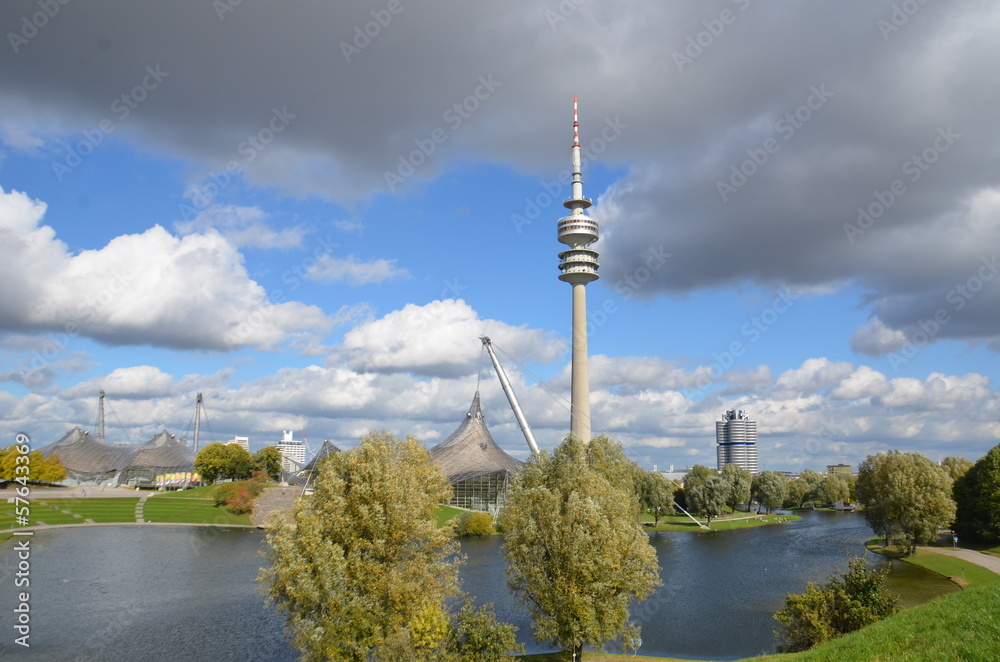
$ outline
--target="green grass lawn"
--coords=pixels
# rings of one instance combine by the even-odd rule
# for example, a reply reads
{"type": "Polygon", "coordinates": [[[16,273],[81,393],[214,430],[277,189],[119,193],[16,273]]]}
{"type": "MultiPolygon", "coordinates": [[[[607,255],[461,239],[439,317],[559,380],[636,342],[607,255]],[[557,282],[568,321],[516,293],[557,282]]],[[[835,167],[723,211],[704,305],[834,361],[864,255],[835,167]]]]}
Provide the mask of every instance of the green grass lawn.
{"type": "Polygon", "coordinates": [[[217,485],[208,485],[190,489],[157,492],[154,496],[157,498],[188,498],[213,499],[217,485]]]}
{"type": "Polygon", "coordinates": [[[437,508],[435,515],[438,527],[443,526],[450,520],[465,511],[464,510],[448,506],[442,505],[437,508]]]}
{"type": "MultiPolygon", "coordinates": [[[[176,498],[176,493],[165,493],[150,497],[144,504],[143,517],[146,522],[195,523],[204,523],[222,525],[229,525],[236,524],[247,525],[251,524],[250,514],[234,515],[224,508],[215,506],[214,499],[209,497],[201,498],[195,498],[188,496],[184,498],[176,498]]],[[[185,491],[187,495],[198,490],[185,491]]]]}
{"type": "MultiPolygon", "coordinates": [[[[95,522],[135,522],[134,511],[138,498],[124,497],[122,498],[92,498],[40,499],[30,501],[30,523],[35,524],[42,522],[48,525],[82,523],[89,519],[95,522]]],[[[6,504],[0,516],[0,528],[9,528],[15,524],[14,515],[14,503],[6,504]]]]}
{"type": "MultiPolygon", "coordinates": [[[[747,528],[764,525],[773,524],[800,519],[797,515],[761,515],[759,521],[754,514],[753,519],[743,519],[749,516],[745,513],[739,512],[735,514],[728,514],[718,519],[713,519],[711,523],[711,529],[719,531],[726,530],[747,528]]],[[[645,530],[657,532],[686,532],[703,530],[688,517],[682,514],[665,517],[661,517],[657,526],[644,526],[645,530]]],[[[642,518],[642,522],[653,522],[652,517],[646,515],[642,518]]]]}
{"type": "Polygon", "coordinates": [[[963,586],[972,587],[996,585],[1000,584],[1000,575],[980,566],[971,563],[962,559],[921,549],[911,556],[905,556],[881,546],[882,538],[876,537],[868,540],[865,545],[870,551],[894,558],[923,567],[949,578],[963,586]]]}

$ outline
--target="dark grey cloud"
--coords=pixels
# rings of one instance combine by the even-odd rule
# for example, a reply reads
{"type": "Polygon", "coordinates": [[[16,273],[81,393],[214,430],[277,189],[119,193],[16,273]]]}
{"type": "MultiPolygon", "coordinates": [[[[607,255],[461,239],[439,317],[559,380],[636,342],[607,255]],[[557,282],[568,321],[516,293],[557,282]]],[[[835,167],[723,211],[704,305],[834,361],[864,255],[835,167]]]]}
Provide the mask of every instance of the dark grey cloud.
{"type": "Polygon", "coordinates": [[[849,285],[868,293],[861,302],[885,328],[909,333],[942,305],[952,316],[936,337],[998,343],[998,280],[989,280],[959,311],[947,300],[953,288],[969,280],[999,244],[1000,178],[996,159],[1000,137],[994,115],[1000,90],[998,8],[982,2],[927,3],[901,15],[898,2],[772,3],[744,0],[725,2],[441,3],[241,3],[224,12],[208,2],[69,3],[35,29],[38,2],[13,0],[0,7],[7,43],[0,50],[0,106],[7,143],[63,155],[61,144],[111,121],[117,135],[137,146],[180,157],[188,164],[192,199],[208,174],[235,163],[251,182],[298,195],[319,195],[349,205],[390,188],[385,171],[400,173],[409,154],[438,131],[433,155],[403,185],[427,180],[457,160],[485,158],[549,180],[564,167],[567,99],[580,94],[583,139],[603,166],[627,171],[594,209],[606,230],[601,245],[604,287],[635,271],[650,245],[663,245],[672,259],[634,294],[646,298],[751,282],[825,288],[849,285]]]}

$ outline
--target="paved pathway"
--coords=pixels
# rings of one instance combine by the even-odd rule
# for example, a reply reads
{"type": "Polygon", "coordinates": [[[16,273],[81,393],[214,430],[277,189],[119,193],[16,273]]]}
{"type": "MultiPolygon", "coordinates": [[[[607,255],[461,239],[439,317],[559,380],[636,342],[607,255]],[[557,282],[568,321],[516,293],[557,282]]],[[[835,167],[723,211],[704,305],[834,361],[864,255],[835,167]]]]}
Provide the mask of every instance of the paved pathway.
{"type": "Polygon", "coordinates": [[[957,549],[944,547],[930,547],[920,546],[919,549],[959,558],[988,569],[995,573],[1000,574],[1000,558],[975,551],[961,548],[957,549]]]}

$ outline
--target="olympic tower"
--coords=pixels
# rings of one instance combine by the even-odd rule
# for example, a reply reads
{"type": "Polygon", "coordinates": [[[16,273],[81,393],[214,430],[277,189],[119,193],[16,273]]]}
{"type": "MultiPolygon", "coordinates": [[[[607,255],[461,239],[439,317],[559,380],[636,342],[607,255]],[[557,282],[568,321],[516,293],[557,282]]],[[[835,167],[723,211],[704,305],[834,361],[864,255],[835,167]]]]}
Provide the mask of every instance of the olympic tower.
{"type": "Polygon", "coordinates": [[[570,247],[559,253],[560,280],[570,283],[572,287],[572,347],[571,370],[571,434],[587,444],[591,438],[590,399],[589,384],[586,297],[585,286],[598,278],[598,252],[589,247],[599,239],[597,221],[583,212],[591,206],[591,201],[583,197],[577,99],[574,95],[574,119],[573,124],[574,138],[571,151],[572,170],[571,197],[563,203],[571,213],[558,221],[557,230],[558,241],[570,247]]]}

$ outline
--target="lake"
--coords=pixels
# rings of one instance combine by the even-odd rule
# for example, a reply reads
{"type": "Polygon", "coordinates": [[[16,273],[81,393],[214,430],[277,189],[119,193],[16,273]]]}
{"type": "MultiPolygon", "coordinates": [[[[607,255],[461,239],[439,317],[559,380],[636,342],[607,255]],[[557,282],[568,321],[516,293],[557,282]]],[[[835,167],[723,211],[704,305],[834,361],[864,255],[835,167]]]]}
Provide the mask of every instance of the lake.
{"type": "MultiPolygon", "coordinates": [[[[281,617],[272,609],[266,609],[254,580],[261,563],[262,531],[240,529],[224,530],[188,527],[96,527],[39,531],[31,540],[30,577],[31,649],[15,646],[12,615],[15,601],[14,574],[18,562],[11,540],[0,547],[0,614],[0,656],[12,654],[19,659],[57,661],[153,657],[164,662],[199,660],[284,661],[298,659],[283,635],[281,617]]],[[[860,514],[807,511],[801,521],[722,533],[650,533],[661,564],[664,587],[633,611],[642,626],[643,654],[723,660],[774,651],[772,614],[783,606],[785,594],[803,592],[807,581],[822,582],[832,573],[846,571],[849,551],[859,554],[871,533],[860,514]]],[[[499,537],[462,540],[468,560],[461,572],[463,588],[480,602],[493,602],[499,619],[516,624],[530,653],[550,650],[532,642],[529,616],[506,591],[499,537]]],[[[912,603],[956,588],[950,582],[914,566],[894,562],[890,583],[912,603]]],[[[871,564],[885,565],[883,557],[869,556],[871,564]]]]}

